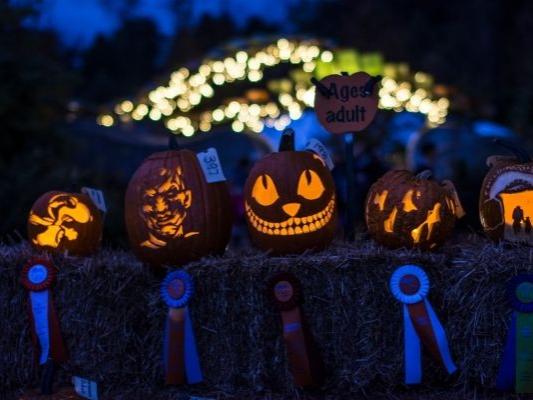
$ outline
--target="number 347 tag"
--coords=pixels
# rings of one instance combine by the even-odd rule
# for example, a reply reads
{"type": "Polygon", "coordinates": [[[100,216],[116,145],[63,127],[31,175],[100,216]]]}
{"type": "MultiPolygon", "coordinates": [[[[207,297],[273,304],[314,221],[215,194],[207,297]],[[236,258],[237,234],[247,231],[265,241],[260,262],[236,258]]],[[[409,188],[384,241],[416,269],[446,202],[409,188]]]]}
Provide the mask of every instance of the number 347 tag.
{"type": "Polygon", "coordinates": [[[197,154],[197,157],[203,171],[205,177],[208,183],[212,183],[224,181],[226,180],[224,176],[221,164],[219,159],[218,154],[215,148],[210,148],[206,151],[197,154]]]}

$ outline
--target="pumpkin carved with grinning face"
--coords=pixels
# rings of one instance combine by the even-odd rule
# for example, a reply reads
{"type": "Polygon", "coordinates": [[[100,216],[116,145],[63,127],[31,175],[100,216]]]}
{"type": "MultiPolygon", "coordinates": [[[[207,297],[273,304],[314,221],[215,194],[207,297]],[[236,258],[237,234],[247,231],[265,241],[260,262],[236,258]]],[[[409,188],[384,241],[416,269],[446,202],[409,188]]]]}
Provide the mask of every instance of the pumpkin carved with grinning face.
{"type": "Polygon", "coordinates": [[[395,170],[387,173],[372,185],[367,196],[365,214],[368,231],[376,241],[388,247],[393,248],[405,247],[410,248],[432,249],[442,244],[451,233],[455,224],[456,215],[458,207],[456,198],[448,186],[442,185],[423,176],[416,176],[408,171],[395,170]]]}
{"type": "Polygon", "coordinates": [[[42,195],[33,205],[29,215],[27,228],[29,238],[34,247],[54,252],[62,252],[67,251],[72,255],[87,255],[95,251],[100,246],[103,226],[102,217],[99,211],[87,195],[79,193],[72,193],[52,191],[42,195]]]}
{"type": "Polygon", "coordinates": [[[151,265],[155,266],[185,263],[202,257],[206,255],[222,253],[229,240],[232,224],[229,193],[226,182],[208,183],[195,153],[191,151],[172,149],[150,155],[142,164],[131,179],[126,193],[125,216],[127,229],[132,249],[139,258],[151,265]]]}
{"type": "Polygon", "coordinates": [[[323,160],[317,154],[307,151],[294,151],[293,132],[289,130],[284,133],[279,152],[269,154],[255,164],[245,184],[244,192],[246,217],[252,242],[261,250],[269,250],[274,254],[300,253],[308,249],[321,249],[328,245],[333,238],[337,224],[335,190],[333,179],[323,160]]]}
{"type": "Polygon", "coordinates": [[[527,243],[533,246],[533,162],[526,152],[506,144],[505,146],[516,152],[516,157],[492,156],[487,159],[487,163],[490,169],[486,176],[482,185],[479,202],[480,220],[487,235],[495,241],[503,239],[515,242],[527,243]]]}

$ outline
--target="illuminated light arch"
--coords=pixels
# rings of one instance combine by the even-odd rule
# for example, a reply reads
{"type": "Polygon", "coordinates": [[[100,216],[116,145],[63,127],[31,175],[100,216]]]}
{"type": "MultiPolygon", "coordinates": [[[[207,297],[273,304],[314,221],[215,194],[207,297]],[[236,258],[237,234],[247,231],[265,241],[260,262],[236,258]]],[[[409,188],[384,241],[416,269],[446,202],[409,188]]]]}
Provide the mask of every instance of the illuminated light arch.
{"type": "Polygon", "coordinates": [[[258,46],[255,42],[222,58],[206,60],[193,72],[184,67],[172,72],[166,86],[160,86],[150,91],[135,102],[128,99],[115,105],[113,111],[99,115],[97,119],[98,124],[109,127],[119,122],[126,123],[143,120],[162,121],[170,131],[190,137],[199,131],[209,132],[214,125],[229,124],[234,131],[239,132],[246,129],[258,133],[262,131],[265,125],[280,130],[301,117],[305,108],[312,107],[314,102],[315,88],[310,82],[311,75],[320,77],[345,70],[350,71],[364,70],[371,74],[383,74],[382,86],[379,91],[379,108],[388,110],[419,112],[427,116],[429,124],[434,126],[443,123],[448,112],[449,100],[434,89],[432,76],[421,72],[411,73],[406,64],[384,64],[381,55],[377,53],[360,54],[353,50],[337,50],[316,40],[281,39],[258,46]],[[264,80],[265,71],[281,64],[294,65],[302,68],[291,70],[287,78],[267,81],[264,88],[253,88],[247,91],[246,96],[225,100],[215,108],[204,110],[200,107],[206,99],[213,98],[217,93],[217,88],[240,81],[247,81],[253,84],[264,80]]]}

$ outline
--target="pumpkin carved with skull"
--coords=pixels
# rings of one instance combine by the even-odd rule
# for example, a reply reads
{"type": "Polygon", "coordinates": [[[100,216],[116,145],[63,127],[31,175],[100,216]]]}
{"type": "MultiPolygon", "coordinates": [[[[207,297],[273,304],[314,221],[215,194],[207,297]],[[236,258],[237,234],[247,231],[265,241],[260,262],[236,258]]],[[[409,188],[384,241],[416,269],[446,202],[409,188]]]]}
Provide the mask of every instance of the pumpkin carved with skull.
{"type": "Polygon", "coordinates": [[[461,207],[451,182],[443,184],[428,179],[429,171],[416,175],[408,171],[400,170],[396,170],[388,172],[372,185],[367,196],[365,212],[366,222],[369,233],[376,241],[390,248],[397,248],[402,247],[411,248],[432,249],[442,244],[448,237],[454,228],[457,210],[461,207]]]}
{"type": "Polygon", "coordinates": [[[244,188],[245,210],[250,237],[255,246],[276,255],[302,252],[309,249],[320,249],[326,247],[333,239],[337,225],[335,188],[332,176],[324,161],[315,153],[308,151],[294,151],[294,132],[288,128],[283,134],[279,151],[266,156],[256,163],[251,171],[244,188]]]}
{"type": "Polygon", "coordinates": [[[52,191],[44,194],[35,202],[30,211],[27,228],[29,239],[34,247],[44,250],[61,253],[67,251],[70,255],[87,256],[97,250],[101,242],[103,223],[101,213],[86,194],[52,191]]]}
{"type": "Polygon", "coordinates": [[[131,179],[126,194],[125,214],[126,224],[132,250],[142,260],[154,266],[184,263],[212,254],[222,253],[229,240],[232,225],[229,193],[226,182],[208,183],[195,153],[191,151],[171,149],[151,155],[142,164],[131,179]]]}
{"type": "Polygon", "coordinates": [[[480,219],[487,236],[496,241],[504,239],[509,241],[533,244],[533,232],[532,228],[533,218],[533,162],[526,152],[509,145],[504,144],[515,153],[515,157],[492,156],[487,159],[487,163],[490,169],[485,178],[482,185],[479,202],[480,219]]]}

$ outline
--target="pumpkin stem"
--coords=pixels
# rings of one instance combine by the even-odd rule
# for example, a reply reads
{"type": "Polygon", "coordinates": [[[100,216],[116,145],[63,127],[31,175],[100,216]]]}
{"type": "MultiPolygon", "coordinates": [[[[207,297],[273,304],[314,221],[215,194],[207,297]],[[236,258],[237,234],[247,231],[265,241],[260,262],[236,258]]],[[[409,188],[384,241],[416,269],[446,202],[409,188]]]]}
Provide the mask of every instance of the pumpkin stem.
{"type": "Polygon", "coordinates": [[[515,157],[522,163],[527,163],[532,162],[532,160],[530,156],[525,149],[521,148],[518,147],[511,143],[510,142],[499,139],[494,139],[493,142],[502,147],[512,152],[515,157]]]}
{"type": "Polygon", "coordinates": [[[363,93],[368,96],[372,94],[375,86],[380,80],[381,82],[382,76],[380,75],[376,75],[375,77],[371,77],[364,87],[363,93]]]}
{"type": "Polygon", "coordinates": [[[293,151],[295,150],[294,139],[294,130],[290,128],[286,128],[288,129],[285,129],[281,137],[280,143],[278,151],[280,152],[285,151],[293,151]]]}
{"type": "Polygon", "coordinates": [[[169,149],[174,150],[179,150],[180,148],[179,144],[178,143],[176,135],[170,133],[168,145],[169,149]]]}
{"type": "Polygon", "coordinates": [[[428,169],[426,169],[417,174],[416,177],[418,179],[425,179],[425,180],[429,179],[432,175],[432,171],[428,169]]]}

